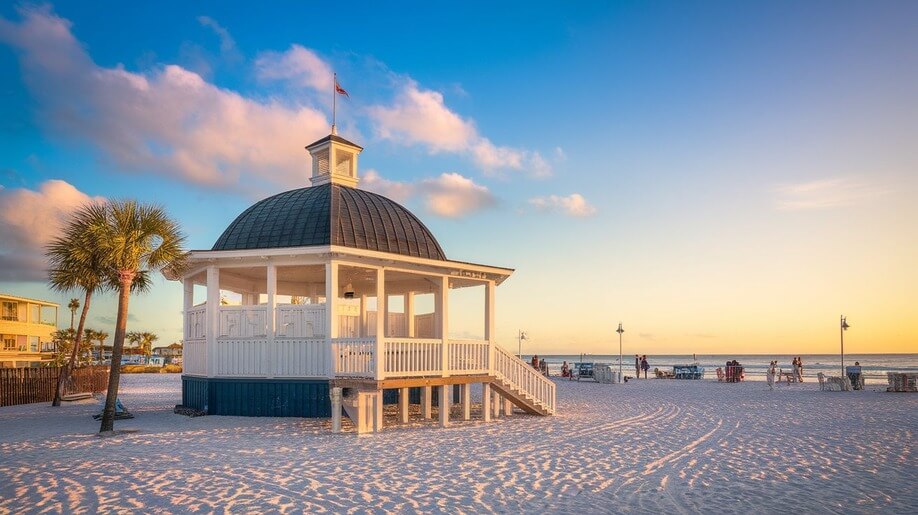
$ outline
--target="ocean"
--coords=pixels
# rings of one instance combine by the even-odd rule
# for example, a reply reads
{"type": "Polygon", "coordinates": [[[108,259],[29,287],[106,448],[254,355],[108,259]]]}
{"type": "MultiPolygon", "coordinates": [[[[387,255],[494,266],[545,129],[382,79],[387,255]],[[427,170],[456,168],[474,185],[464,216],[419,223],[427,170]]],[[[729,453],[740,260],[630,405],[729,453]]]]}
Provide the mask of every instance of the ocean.
{"type": "MultiPolygon", "coordinates": [[[[788,371],[792,370],[791,364],[794,355],[745,355],[699,354],[694,355],[647,355],[650,369],[647,377],[653,377],[654,368],[672,371],[672,366],[697,362],[705,368],[705,379],[716,378],[716,368],[723,368],[728,360],[737,360],[744,368],[745,378],[755,380],[764,380],[767,367],[772,360],[778,360],[778,368],[788,371]]],[[[870,383],[877,384],[886,382],[886,372],[918,372],[918,354],[845,354],[845,365],[849,366],[859,362],[866,379],[870,383]]],[[[817,372],[836,376],[841,373],[841,363],[839,354],[799,354],[802,359],[805,379],[811,378],[815,381],[817,372]]],[[[547,361],[551,375],[560,375],[562,362],[575,363],[581,362],[581,355],[539,355],[547,361]]],[[[619,355],[583,354],[583,362],[602,363],[617,367],[619,355]]],[[[634,355],[623,355],[623,368],[624,376],[634,376],[634,355]]],[[[532,354],[522,356],[527,362],[531,360],[532,354]]]]}

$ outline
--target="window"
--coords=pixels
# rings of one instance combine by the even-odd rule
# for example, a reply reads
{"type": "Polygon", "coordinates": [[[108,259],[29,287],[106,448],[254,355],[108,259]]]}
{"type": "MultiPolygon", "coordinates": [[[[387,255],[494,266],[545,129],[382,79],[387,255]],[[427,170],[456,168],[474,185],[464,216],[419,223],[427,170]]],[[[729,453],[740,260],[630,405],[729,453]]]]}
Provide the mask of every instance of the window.
{"type": "Polygon", "coordinates": [[[15,337],[3,337],[3,350],[10,351],[16,351],[16,341],[15,337]]]}
{"type": "Polygon", "coordinates": [[[0,319],[4,320],[13,321],[18,321],[18,304],[15,302],[10,302],[4,301],[0,307],[0,319]]]}
{"type": "Polygon", "coordinates": [[[39,352],[40,340],[38,336],[29,336],[29,351],[32,352],[39,352]]]}

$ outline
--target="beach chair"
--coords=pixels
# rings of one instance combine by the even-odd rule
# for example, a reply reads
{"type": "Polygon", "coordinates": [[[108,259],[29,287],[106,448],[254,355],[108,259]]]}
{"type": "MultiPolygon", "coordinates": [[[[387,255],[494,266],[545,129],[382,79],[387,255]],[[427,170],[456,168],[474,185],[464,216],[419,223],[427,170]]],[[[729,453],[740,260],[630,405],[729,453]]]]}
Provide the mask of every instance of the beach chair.
{"type": "Polygon", "coordinates": [[[826,391],[826,382],[825,375],[821,372],[820,371],[817,375],[821,391],[826,391]]]}

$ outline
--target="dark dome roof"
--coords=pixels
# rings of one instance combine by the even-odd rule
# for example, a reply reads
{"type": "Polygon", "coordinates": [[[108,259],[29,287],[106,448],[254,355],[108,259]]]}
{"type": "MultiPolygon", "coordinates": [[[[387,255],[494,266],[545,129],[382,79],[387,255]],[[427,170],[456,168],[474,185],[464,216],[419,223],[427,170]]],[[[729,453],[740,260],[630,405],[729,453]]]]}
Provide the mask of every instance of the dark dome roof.
{"type": "Polygon", "coordinates": [[[247,209],[234,220],[218,239],[212,250],[231,250],[333,245],[398,254],[429,259],[446,260],[444,252],[432,234],[416,216],[395,202],[375,193],[335,184],[326,184],[287,191],[260,201],[247,209]]]}

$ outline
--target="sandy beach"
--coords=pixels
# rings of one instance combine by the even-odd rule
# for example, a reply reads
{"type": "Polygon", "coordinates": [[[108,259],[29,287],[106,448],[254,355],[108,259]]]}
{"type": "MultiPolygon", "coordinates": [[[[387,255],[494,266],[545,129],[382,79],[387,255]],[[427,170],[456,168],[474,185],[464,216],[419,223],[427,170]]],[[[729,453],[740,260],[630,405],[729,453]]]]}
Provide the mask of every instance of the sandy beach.
{"type": "Polygon", "coordinates": [[[98,423],[91,419],[99,401],[85,401],[54,409],[44,404],[0,408],[0,513],[47,512],[137,512],[158,513],[224,510],[235,512],[483,512],[684,513],[717,510],[721,512],[914,512],[918,507],[918,473],[912,453],[918,418],[918,396],[874,391],[843,393],[819,392],[817,384],[782,385],[769,392],[764,383],[720,384],[714,381],[645,380],[619,385],[558,381],[559,415],[545,418],[518,414],[489,423],[473,420],[441,429],[414,416],[408,425],[398,426],[390,413],[383,433],[367,436],[329,433],[329,420],[223,417],[190,418],[171,413],[180,396],[179,375],[125,375],[121,398],[137,418],[117,423],[118,436],[97,438],[98,423]]]}

